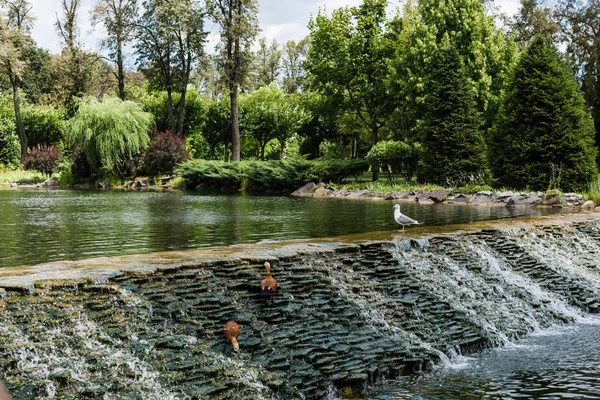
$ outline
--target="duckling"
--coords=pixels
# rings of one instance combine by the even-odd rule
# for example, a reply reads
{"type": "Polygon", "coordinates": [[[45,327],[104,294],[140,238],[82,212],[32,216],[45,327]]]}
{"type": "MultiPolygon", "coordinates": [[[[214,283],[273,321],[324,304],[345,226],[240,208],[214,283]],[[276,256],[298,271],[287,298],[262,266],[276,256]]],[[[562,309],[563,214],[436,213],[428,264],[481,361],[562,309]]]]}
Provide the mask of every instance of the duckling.
{"type": "Polygon", "coordinates": [[[228,321],[224,327],[224,334],[227,340],[232,346],[234,351],[237,352],[239,349],[239,345],[237,341],[237,336],[238,338],[241,328],[237,323],[233,321],[228,321]]]}
{"type": "Polygon", "coordinates": [[[276,291],[277,287],[277,283],[275,279],[271,275],[270,271],[270,267],[271,267],[269,262],[265,262],[264,265],[266,269],[266,278],[262,280],[260,286],[261,292],[263,296],[269,296],[271,300],[276,291]]]}

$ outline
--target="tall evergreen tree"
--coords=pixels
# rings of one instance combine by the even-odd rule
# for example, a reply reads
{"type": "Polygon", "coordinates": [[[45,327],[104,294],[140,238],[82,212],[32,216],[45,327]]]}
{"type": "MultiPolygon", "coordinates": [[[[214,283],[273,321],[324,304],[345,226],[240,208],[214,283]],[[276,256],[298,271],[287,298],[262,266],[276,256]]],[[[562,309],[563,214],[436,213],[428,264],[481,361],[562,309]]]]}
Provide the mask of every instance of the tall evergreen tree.
{"type": "Polygon", "coordinates": [[[596,149],[593,144],[594,136],[593,122],[577,83],[568,69],[560,60],[559,53],[547,36],[536,36],[526,51],[522,54],[512,74],[497,123],[490,135],[489,145],[489,161],[497,186],[546,190],[551,182],[560,176],[560,189],[568,191],[584,191],[595,180],[597,172],[595,161],[596,149]]]}
{"type": "Polygon", "coordinates": [[[441,48],[432,65],[428,80],[427,97],[425,101],[427,108],[421,130],[420,141],[422,145],[421,165],[418,175],[419,181],[441,185],[459,186],[468,183],[482,183],[486,171],[485,146],[479,112],[458,52],[455,48],[448,44],[446,48],[441,48]]]}

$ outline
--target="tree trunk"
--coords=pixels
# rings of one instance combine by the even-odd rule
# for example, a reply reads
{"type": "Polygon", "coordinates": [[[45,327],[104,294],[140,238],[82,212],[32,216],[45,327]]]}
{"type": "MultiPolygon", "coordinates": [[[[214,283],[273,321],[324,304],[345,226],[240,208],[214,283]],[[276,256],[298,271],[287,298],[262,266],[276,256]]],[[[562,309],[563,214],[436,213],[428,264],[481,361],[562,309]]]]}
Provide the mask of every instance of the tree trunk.
{"type": "Polygon", "coordinates": [[[178,131],[177,133],[183,137],[183,127],[185,116],[185,102],[187,90],[187,79],[186,77],[184,86],[182,88],[180,97],[179,110],[179,114],[177,123],[178,127],[178,131]]]}
{"type": "Polygon", "coordinates": [[[117,78],[118,84],[119,96],[122,101],[125,101],[125,76],[123,62],[122,48],[122,44],[119,39],[117,46],[117,78]]]}
{"type": "Polygon", "coordinates": [[[231,106],[232,133],[232,161],[240,161],[240,143],[239,120],[238,112],[237,95],[237,90],[231,90],[230,94],[231,106]]]}
{"type": "Polygon", "coordinates": [[[19,98],[17,79],[10,73],[10,80],[13,91],[13,96],[14,108],[16,120],[18,136],[20,141],[21,147],[21,164],[24,164],[27,153],[28,143],[28,139],[25,133],[21,117],[20,110],[20,96],[19,98]]]}
{"type": "Polygon", "coordinates": [[[240,34],[235,32],[240,29],[241,11],[241,1],[239,0],[235,2],[235,11],[232,19],[233,39],[233,48],[232,57],[233,67],[230,88],[232,123],[232,161],[241,161],[240,141],[239,120],[237,98],[237,92],[239,81],[240,59],[240,34]]]}
{"type": "Polygon", "coordinates": [[[280,148],[280,159],[283,160],[284,158],[285,142],[286,141],[281,141],[280,148]]]}
{"type": "Polygon", "coordinates": [[[172,89],[170,85],[167,85],[168,103],[168,111],[170,122],[171,127],[171,131],[174,135],[176,132],[176,125],[174,115],[172,96],[172,89]]]}
{"type": "MultiPolygon", "coordinates": [[[[372,170],[372,181],[374,182],[378,180],[379,178],[379,167],[376,162],[371,166],[372,170]]],[[[373,145],[377,144],[378,138],[378,130],[379,128],[375,125],[373,126],[372,127],[372,145],[373,145]]]]}

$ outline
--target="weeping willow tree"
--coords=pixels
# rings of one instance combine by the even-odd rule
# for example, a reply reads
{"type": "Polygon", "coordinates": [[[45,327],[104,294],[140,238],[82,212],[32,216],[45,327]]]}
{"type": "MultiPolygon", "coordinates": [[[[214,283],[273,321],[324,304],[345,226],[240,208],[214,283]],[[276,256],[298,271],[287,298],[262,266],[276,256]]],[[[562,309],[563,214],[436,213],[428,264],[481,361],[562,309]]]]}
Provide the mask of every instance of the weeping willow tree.
{"type": "Polygon", "coordinates": [[[112,97],[105,97],[102,101],[88,96],[81,101],[78,111],[70,121],[66,137],[72,148],[79,147],[85,154],[93,174],[97,176],[108,174],[120,176],[125,164],[132,161],[150,142],[149,134],[153,121],[151,114],[143,111],[140,105],[131,101],[125,101],[112,97]]]}

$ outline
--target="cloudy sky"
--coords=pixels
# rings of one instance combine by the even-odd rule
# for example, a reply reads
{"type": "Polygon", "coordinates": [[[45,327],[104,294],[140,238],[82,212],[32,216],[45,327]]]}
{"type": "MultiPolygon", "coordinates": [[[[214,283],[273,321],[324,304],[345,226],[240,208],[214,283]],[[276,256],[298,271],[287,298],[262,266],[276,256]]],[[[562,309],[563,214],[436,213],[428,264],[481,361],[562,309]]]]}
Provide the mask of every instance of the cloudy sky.
{"type": "MultiPolygon", "coordinates": [[[[320,8],[325,8],[328,12],[344,5],[354,6],[360,4],[363,0],[259,0],[260,7],[259,18],[261,30],[260,37],[265,37],[270,41],[275,38],[280,43],[284,43],[290,40],[300,40],[308,34],[307,24],[311,15],[315,15],[320,8]]],[[[55,53],[59,52],[61,43],[55,29],[56,13],[60,13],[61,0],[30,0],[33,6],[33,12],[37,19],[35,22],[32,34],[38,45],[55,53]]],[[[90,50],[98,50],[100,37],[104,34],[101,27],[93,30],[90,24],[90,10],[96,0],[82,0],[82,6],[79,17],[81,29],[81,36],[86,48],[90,50]]],[[[501,12],[512,14],[517,10],[520,0],[496,0],[495,4],[499,7],[501,12]]],[[[402,5],[402,0],[390,0],[392,9],[402,5]]]]}

